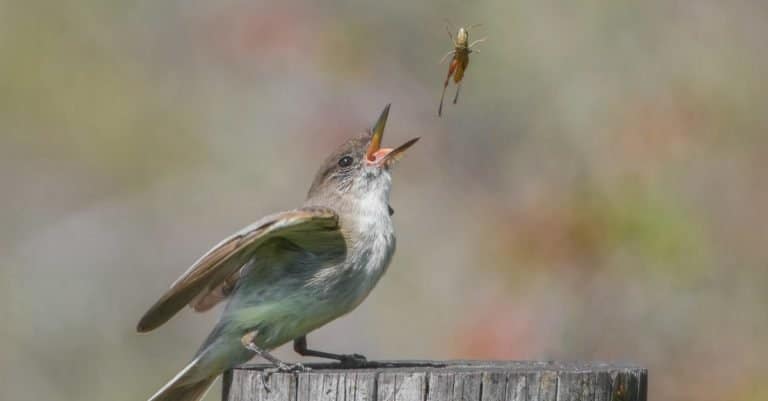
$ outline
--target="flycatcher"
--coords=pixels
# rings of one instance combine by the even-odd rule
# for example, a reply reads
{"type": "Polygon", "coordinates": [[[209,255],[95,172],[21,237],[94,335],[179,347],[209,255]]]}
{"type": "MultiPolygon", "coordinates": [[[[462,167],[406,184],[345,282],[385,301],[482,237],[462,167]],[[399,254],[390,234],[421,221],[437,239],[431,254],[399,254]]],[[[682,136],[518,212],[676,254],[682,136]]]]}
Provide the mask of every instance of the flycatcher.
{"type": "Polygon", "coordinates": [[[304,369],[301,364],[287,364],[270,355],[269,351],[292,340],[295,351],[301,355],[335,359],[345,363],[359,363],[366,360],[360,354],[342,355],[307,349],[306,334],[349,312],[363,301],[385,272],[395,251],[395,237],[389,204],[391,184],[390,167],[418,138],[413,139],[394,149],[380,147],[389,110],[387,105],[372,130],[349,140],[329,156],[316,174],[303,207],[267,216],[220,242],[192,265],[149,310],[138,323],[137,331],[147,332],[159,327],[187,305],[199,312],[208,310],[225,299],[229,300],[218,323],[188,365],[152,397],[149,401],[196,401],[203,397],[219,374],[258,355],[268,360],[281,370],[304,369]]]}

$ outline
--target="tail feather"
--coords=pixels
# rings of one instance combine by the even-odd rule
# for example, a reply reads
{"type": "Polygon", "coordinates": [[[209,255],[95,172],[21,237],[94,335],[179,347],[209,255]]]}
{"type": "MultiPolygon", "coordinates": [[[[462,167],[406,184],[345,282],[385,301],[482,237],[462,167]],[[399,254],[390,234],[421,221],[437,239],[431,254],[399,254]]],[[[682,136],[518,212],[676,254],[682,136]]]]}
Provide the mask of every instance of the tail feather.
{"type": "Polygon", "coordinates": [[[149,401],[198,401],[206,395],[215,380],[215,377],[198,382],[186,385],[172,386],[154,395],[149,401]]]}
{"type": "Polygon", "coordinates": [[[194,378],[194,368],[198,362],[198,357],[189,364],[178,374],[147,401],[198,401],[204,397],[217,377],[216,375],[196,380],[194,378]]]}
{"type": "Polygon", "coordinates": [[[232,334],[225,328],[216,327],[196,355],[194,359],[147,401],[198,401],[203,398],[217,377],[228,368],[238,365],[247,361],[253,356],[253,352],[249,351],[241,344],[239,331],[232,334]]]}

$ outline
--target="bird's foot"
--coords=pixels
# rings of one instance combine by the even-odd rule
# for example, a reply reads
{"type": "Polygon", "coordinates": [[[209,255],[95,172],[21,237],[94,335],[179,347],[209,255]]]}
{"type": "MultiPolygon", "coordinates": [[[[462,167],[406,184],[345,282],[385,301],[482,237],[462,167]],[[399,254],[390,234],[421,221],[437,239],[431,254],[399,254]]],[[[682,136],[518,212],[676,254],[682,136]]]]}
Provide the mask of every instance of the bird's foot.
{"type": "Polygon", "coordinates": [[[341,366],[348,367],[361,367],[367,363],[367,359],[365,356],[358,354],[346,354],[341,356],[339,360],[341,366]]]}
{"type": "Polygon", "coordinates": [[[273,374],[278,373],[306,372],[312,370],[311,368],[307,367],[301,363],[297,363],[293,364],[283,362],[275,363],[275,367],[271,368],[267,368],[263,370],[260,376],[262,385],[266,392],[270,394],[271,389],[267,383],[273,374]]]}
{"type": "Polygon", "coordinates": [[[307,367],[301,363],[296,363],[292,364],[283,362],[278,362],[275,367],[265,369],[262,371],[268,375],[275,373],[285,373],[300,372],[304,372],[312,370],[311,368],[307,367]]]}
{"type": "Polygon", "coordinates": [[[290,364],[282,361],[272,355],[265,349],[258,346],[254,341],[258,331],[255,330],[248,333],[241,338],[242,345],[247,349],[253,352],[273,364],[273,368],[264,369],[260,375],[262,385],[266,392],[272,392],[267,383],[273,373],[302,372],[310,370],[309,368],[300,363],[290,364]]]}

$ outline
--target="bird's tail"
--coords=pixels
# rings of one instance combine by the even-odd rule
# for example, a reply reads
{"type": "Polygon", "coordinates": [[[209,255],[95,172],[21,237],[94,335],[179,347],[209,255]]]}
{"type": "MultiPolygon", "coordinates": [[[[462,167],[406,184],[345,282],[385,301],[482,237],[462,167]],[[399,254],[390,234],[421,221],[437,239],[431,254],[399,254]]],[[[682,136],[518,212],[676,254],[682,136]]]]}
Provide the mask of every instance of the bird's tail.
{"type": "Polygon", "coordinates": [[[148,401],[197,401],[203,398],[208,391],[218,375],[200,377],[198,366],[200,360],[199,356],[191,362],[170,381],[151,397],[148,401]]]}

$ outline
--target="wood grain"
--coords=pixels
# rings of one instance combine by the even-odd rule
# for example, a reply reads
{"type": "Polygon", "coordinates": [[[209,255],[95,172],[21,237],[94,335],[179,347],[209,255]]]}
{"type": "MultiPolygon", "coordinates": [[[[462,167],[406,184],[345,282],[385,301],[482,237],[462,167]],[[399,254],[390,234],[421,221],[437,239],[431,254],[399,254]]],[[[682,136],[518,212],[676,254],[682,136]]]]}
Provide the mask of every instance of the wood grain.
{"type": "Polygon", "coordinates": [[[262,372],[268,365],[246,365],[225,373],[222,400],[227,401],[587,401],[647,401],[647,370],[636,366],[618,364],[592,363],[480,361],[386,361],[369,363],[362,367],[353,369],[341,369],[336,364],[309,364],[311,371],[295,373],[275,373],[268,375],[262,372]]]}

